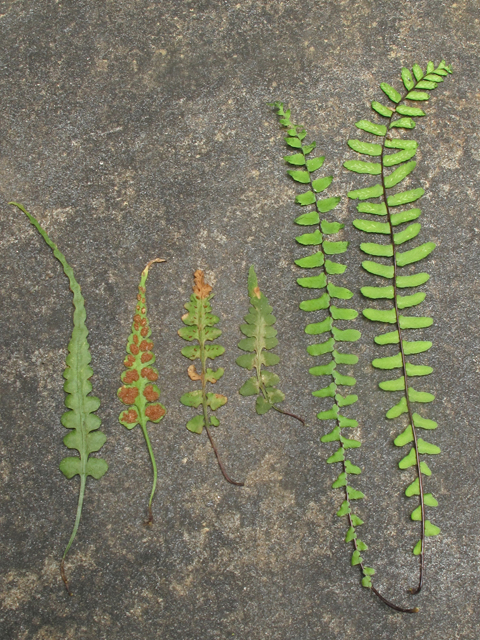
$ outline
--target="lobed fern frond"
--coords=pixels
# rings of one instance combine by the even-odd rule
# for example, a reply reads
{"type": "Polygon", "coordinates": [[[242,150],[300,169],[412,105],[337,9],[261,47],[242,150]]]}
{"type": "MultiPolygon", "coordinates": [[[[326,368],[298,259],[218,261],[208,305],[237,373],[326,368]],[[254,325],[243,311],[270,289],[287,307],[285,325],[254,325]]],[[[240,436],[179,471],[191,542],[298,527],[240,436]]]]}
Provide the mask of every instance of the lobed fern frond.
{"type": "Polygon", "coordinates": [[[360,245],[361,250],[369,256],[386,258],[386,261],[366,260],[361,264],[367,272],[381,279],[378,286],[365,286],[360,290],[367,299],[392,301],[382,308],[365,308],[363,314],[372,321],[390,324],[395,329],[374,338],[377,345],[395,345],[389,355],[374,359],[372,363],[375,368],[387,370],[399,369],[400,376],[380,383],[380,388],[392,392],[401,392],[401,399],[387,412],[386,417],[392,419],[407,413],[408,425],[393,443],[400,447],[411,445],[409,452],[398,464],[401,469],[415,468],[417,476],[405,491],[407,497],[417,496],[419,504],[411,514],[412,520],[421,522],[420,537],[412,552],[420,557],[419,585],[411,593],[417,593],[422,589],[425,560],[425,538],[438,535],[440,529],[426,518],[426,507],[436,507],[438,503],[431,493],[425,493],[423,476],[431,476],[431,471],[421,456],[439,454],[441,449],[418,436],[418,429],[431,430],[437,428],[437,423],[422,417],[412,409],[414,403],[431,403],[434,399],[433,394],[413,389],[411,378],[429,375],[432,371],[431,367],[410,361],[410,356],[426,352],[432,346],[431,342],[419,340],[407,341],[404,335],[405,330],[430,327],[433,321],[430,317],[406,315],[403,310],[418,306],[425,298],[425,293],[416,291],[408,295],[403,295],[403,289],[414,289],[427,282],[430,276],[426,272],[414,273],[408,268],[408,275],[402,275],[402,268],[420,261],[430,255],[436,245],[432,242],[425,242],[411,249],[403,250],[403,245],[417,237],[422,225],[416,221],[421,213],[419,208],[412,208],[393,213],[392,208],[417,202],[425,192],[418,187],[392,193],[392,189],[410,175],[415,168],[416,141],[393,136],[393,132],[416,127],[413,118],[426,115],[422,108],[410,104],[430,99],[429,91],[434,90],[453,70],[442,61],[437,68],[429,61],[425,73],[416,63],[411,71],[403,67],[401,75],[405,90],[402,94],[385,82],[379,86],[392,103],[387,107],[374,100],[371,107],[384,119],[385,125],[363,120],[356,123],[357,128],[377,137],[380,142],[366,142],[362,140],[349,140],[348,145],[357,153],[376,158],[378,162],[359,160],[348,160],[343,164],[349,171],[380,176],[380,183],[348,192],[349,198],[362,200],[356,207],[360,213],[383,217],[386,222],[369,219],[359,219],[352,222],[356,228],[367,233],[387,236],[387,243],[365,242],[360,245]],[[387,172],[390,167],[395,167],[391,173],[387,172]],[[385,153],[391,148],[394,153],[385,153]]]}
{"type": "Polygon", "coordinates": [[[247,353],[238,357],[236,363],[241,367],[250,371],[255,370],[255,375],[249,378],[240,388],[239,393],[244,396],[256,396],[256,413],[262,415],[273,409],[285,415],[291,416],[305,424],[303,420],[294,414],[280,409],[277,405],[285,399],[284,393],[276,387],[280,383],[279,375],[261,368],[273,366],[279,363],[280,357],[270,351],[278,345],[277,332],[273,326],[277,319],[272,315],[273,310],[264,294],[260,291],[254,267],[250,266],[248,281],[248,293],[251,305],[248,313],[245,317],[245,323],[239,328],[246,337],[239,342],[238,347],[247,353]]]}
{"type": "Polygon", "coordinates": [[[357,384],[354,377],[341,372],[343,365],[352,366],[358,362],[357,355],[343,351],[345,346],[360,339],[360,332],[348,326],[358,315],[356,310],[337,305],[339,301],[349,300],[354,295],[350,290],[335,283],[333,277],[344,273],[347,268],[333,257],[347,252],[348,242],[330,238],[338,233],[345,225],[334,220],[328,220],[322,216],[335,209],[341,200],[338,196],[318,198],[317,194],[323,193],[332,183],[333,177],[315,177],[315,173],[324,163],[324,157],[309,157],[316,146],[315,142],[305,144],[306,131],[302,126],[292,124],[290,110],[285,110],[282,102],[274,102],[274,106],[280,122],[287,130],[286,144],[298,152],[284,157],[287,163],[302,167],[302,170],[291,170],[287,172],[293,180],[309,187],[308,191],[296,196],[295,202],[302,206],[315,205],[312,210],[297,217],[295,223],[302,226],[313,226],[314,230],[296,237],[298,245],[316,248],[316,252],[294,261],[297,266],[310,270],[317,269],[316,274],[298,278],[297,282],[301,287],[323,293],[318,297],[310,298],[300,303],[300,308],[310,313],[325,312],[305,327],[305,334],[322,337],[322,341],[307,346],[307,351],[312,357],[321,358],[321,363],[310,368],[309,373],[329,383],[312,394],[316,397],[333,399],[331,407],[317,414],[318,419],[335,421],[335,428],[321,437],[322,443],[335,442],[338,448],[327,460],[328,464],[337,463],[341,464],[341,471],[331,488],[342,489],[344,498],[336,516],[348,518],[348,529],[344,541],[353,545],[351,564],[361,566],[363,587],[371,587],[371,577],[376,571],[364,563],[362,554],[368,547],[359,537],[357,530],[364,522],[356,513],[355,501],[364,498],[364,494],[353,487],[352,477],[361,473],[361,469],[351,461],[351,450],[361,447],[360,441],[354,437],[345,436],[343,430],[358,427],[358,421],[343,415],[345,408],[358,401],[357,395],[344,390],[357,384]]]}
{"type": "Polygon", "coordinates": [[[181,403],[187,406],[197,408],[202,406],[202,413],[189,420],[186,426],[189,431],[199,434],[205,429],[223,475],[228,482],[243,487],[243,483],[232,480],[226,471],[211,433],[210,428],[219,426],[220,420],[209,412],[216,410],[227,403],[227,397],[218,393],[207,392],[207,383],[215,384],[224,375],[224,370],[221,366],[215,370],[207,367],[207,360],[216,358],[224,353],[224,347],[217,344],[206,344],[217,339],[223,332],[214,326],[219,322],[219,318],[213,314],[210,302],[213,296],[212,287],[205,282],[203,270],[196,270],[194,276],[193,294],[185,305],[187,313],[182,316],[182,320],[186,326],[180,329],[178,333],[182,338],[188,341],[196,340],[198,344],[184,347],[181,351],[182,355],[191,360],[199,359],[201,368],[199,373],[193,363],[188,369],[188,374],[191,380],[201,382],[201,389],[185,393],[180,398],[181,403]]]}
{"type": "Polygon", "coordinates": [[[155,357],[153,353],[153,342],[149,340],[151,332],[147,316],[146,299],[146,282],[150,268],[153,263],[165,262],[161,259],[154,259],[148,263],[142,273],[138,289],[137,299],[131,332],[127,342],[127,358],[123,361],[126,368],[121,377],[123,385],[118,390],[117,394],[121,402],[128,406],[128,410],[122,412],[119,417],[120,423],[128,429],[132,429],[139,423],[142,430],[150,457],[153,473],[153,482],[148,505],[149,515],[147,525],[153,524],[152,504],[156,488],[158,471],[147,429],[147,422],[158,423],[165,414],[165,407],[157,401],[160,396],[160,389],[154,384],[158,378],[158,370],[152,366],[155,361],[155,357]]]}
{"type": "Polygon", "coordinates": [[[105,442],[107,437],[99,430],[101,419],[94,412],[100,407],[100,401],[96,396],[91,396],[92,386],[89,380],[93,373],[90,363],[91,357],[89,348],[85,306],[80,286],[74,276],[73,270],[67,262],[65,257],[59,250],[35,218],[20,203],[10,202],[23,212],[45,241],[61,264],[68,279],[73,296],[74,311],[72,336],[68,344],[68,352],[64,374],[64,389],[66,393],[65,404],[69,410],[62,415],[61,420],[63,426],[70,431],[62,440],[69,449],[76,449],[80,455],[66,457],[60,463],[59,468],[69,480],[76,475],[80,475],[80,486],[76,517],[72,533],[64,552],[60,567],[61,575],[68,593],[71,595],[64,567],[66,555],[74,541],[79,527],[84,499],[87,476],[99,479],[108,471],[108,463],[101,458],[90,457],[90,454],[99,451],[105,442]]]}

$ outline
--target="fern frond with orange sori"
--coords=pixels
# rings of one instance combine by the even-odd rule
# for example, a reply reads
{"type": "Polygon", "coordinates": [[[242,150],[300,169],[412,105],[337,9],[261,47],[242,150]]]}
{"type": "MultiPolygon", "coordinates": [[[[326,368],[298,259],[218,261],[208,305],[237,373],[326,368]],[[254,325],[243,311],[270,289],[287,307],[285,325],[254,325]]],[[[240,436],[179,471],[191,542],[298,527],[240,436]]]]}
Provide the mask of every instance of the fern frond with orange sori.
{"type": "Polygon", "coordinates": [[[160,396],[160,389],[155,383],[158,378],[158,370],[152,366],[155,361],[155,356],[153,352],[153,342],[149,339],[151,332],[147,316],[146,299],[146,282],[150,266],[156,262],[165,262],[161,259],[155,259],[147,264],[142,274],[138,289],[137,300],[131,333],[127,342],[127,356],[124,362],[126,368],[121,377],[123,385],[119,389],[117,393],[120,401],[129,407],[120,414],[119,419],[120,423],[128,429],[133,429],[138,423],[142,430],[150,457],[153,471],[153,482],[148,507],[149,514],[147,524],[151,525],[153,521],[152,504],[156,488],[158,472],[154,455],[147,429],[147,422],[158,423],[165,414],[165,408],[158,400],[160,396]]]}

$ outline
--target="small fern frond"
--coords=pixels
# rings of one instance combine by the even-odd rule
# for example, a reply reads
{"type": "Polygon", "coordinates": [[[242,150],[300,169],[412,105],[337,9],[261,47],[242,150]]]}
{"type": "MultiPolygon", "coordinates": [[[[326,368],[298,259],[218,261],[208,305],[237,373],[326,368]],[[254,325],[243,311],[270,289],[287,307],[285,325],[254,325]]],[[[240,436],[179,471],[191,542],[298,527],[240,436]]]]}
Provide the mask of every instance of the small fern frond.
{"type": "Polygon", "coordinates": [[[356,228],[366,233],[388,236],[388,243],[365,242],[360,245],[361,250],[369,256],[387,258],[387,261],[366,260],[361,264],[367,272],[389,282],[378,286],[365,286],[360,290],[366,298],[377,300],[392,300],[389,305],[381,309],[367,308],[362,312],[369,320],[393,325],[394,330],[377,336],[374,341],[380,345],[393,345],[391,354],[372,361],[374,368],[389,370],[399,369],[400,376],[380,383],[380,387],[387,391],[403,393],[400,399],[387,413],[386,417],[391,419],[408,414],[408,426],[393,442],[399,447],[412,444],[410,451],[399,463],[400,469],[415,468],[417,476],[405,491],[407,496],[418,496],[419,503],[411,515],[412,520],[421,522],[420,538],[412,552],[420,557],[420,570],[418,586],[411,593],[418,593],[422,587],[425,559],[425,538],[439,534],[440,529],[426,519],[426,507],[437,507],[437,502],[431,493],[424,493],[424,476],[430,476],[431,472],[426,462],[420,459],[420,455],[440,453],[440,449],[418,437],[417,429],[435,429],[438,424],[422,417],[413,411],[413,403],[428,403],[434,400],[434,395],[413,389],[411,378],[425,376],[433,372],[431,367],[411,362],[407,357],[425,352],[433,345],[430,341],[407,341],[403,335],[406,330],[430,327],[433,321],[430,317],[404,315],[402,311],[422,304],[426,294],[418,291],[409,295],[401,295],[402,290],[419,287],[429,279],[428,273],[413,273],[408,269],[408,275],[401,275],[402,268],[420,261],[430,255],[436,245],[432,242],[426,242],[406,251],[400,249],[401,245],[417,237],[422,226],[416,221],[422,213],[418,207],[393,213],[392,208],[416,202],[425,192],[419,187],[391,194],[391,189],[402,182],[415,169],[416,161],[412,160],[417,150],[417,142],[392,136],[392,130],[412,129],[416,126],[413,118],[426,115],[422,109],[408,103],[428,100],[430,96],[428,92],[436,88],[453,70],[442,61],[436,69],[430,61],[425,72],[415,63],[412,70],[402,69],[401,77],[405,88],[403,95],[386,82],[379,86],[394,105],[387,107],[374,100],[371,107],[387,121],[385,125],[362,120],[355,124],[358,128],[379,138],[379,143],[359,140],[348,140],[349,146],[358,153],[377,158],[378,162],[347,160],[343,166],[354,172],[380,176],[380,183],[348,192],[349,198],[363,200],[356,208],[361,213],[385,217],[386,223],[368,219],[359,219],[352,222],[356,228]],[[399,231],[398,226],[412,222],[399,231]],[[385,153],[387,149],[396,150],[390,154],[385,153]],[[388,174],[389,167],[397,167],[388,174]]]}
{"type": "Polygon", "coordinates": [[[256,411],[260,416],[272,409],[295,418],[304,424],[303,420],[297,416],[281,409],[277,405],[285,399],[284,393],[276,387],[280,381],[279,376],[262,368],[277,365],[280,360],[279,356],[270,351],[278,345],[277,332],[273,326],[277,319],[272,314],[272,308],[264,294],[260,291],[254,267],[250,266],[248,281],[248,293],[251,305],[248,313],[245,317],[246,324],[240,325],[240,330],[246,337],[239,342],[238,347],[247,353],[238,357],[236,363],[241,367],[250,371],[255,370],[255,375],[248,379],[238,391],[242,396],[257,396],[256,403],[256,411]]]}
{"type": "Polygon", "coordinates": [[[151,334],[151,330],[148,322],[146,304],[146,282],[151,264],[165,261],[161,259],[154,259],[148,263],[142,273],[138,289],[137,300],[132,326],[126,349],[128,355],[124,362],[126,368],[121,377],[123,385],[118,390],[117,394],[121,402],[128,406],[128,410],[122,412],[119,417],[120,423],[128,429],[132,429],[140,423],[150,457],[153,471],[153,483],[148,505],[149,515],[147,525],[153,524],[152,504],[157,482],[157,467],[147,428],[147,422],[158,423],[165,414],[165,407],[157,401],[160,396],[160,389],[154,383],[158,378],[158,370],[152,366],[155,361],[155,357],[153,353],[153,342],[148,340],[151,334]]]}
{"type": "Polygon", "coordinates": [[[227,473],[221,460],[209,427],[218,427],[220,423],[218,417],[210,414],[227,403],[227,397],[218,393],[207,392],[207,383],[215,384],[224,375],[224,369],[220,367],[214,370],[207,367],[207,360],[216,358],[224,353],[225,348],[217,344],[206,344],[217,339],[223,332],[214,326],[219,322],[219,318],[213,314],[210,302],[213,296],[212,287],[205,282],[203,270],[197,270],[194,275],[193,293],[185,306],[187,313],[181,317],[186,326],[178,331],[179,336],[188,341],[197,341],[196,345],[183,347],[180,353],[191,360],[200,359],[200,369],[199,373],[193,363],[188,369],[188,374],[191,380],[201,382],[201,389],[185,393],[180,399],[181,403],[186,406],[197,408],[201,406],[202,413],[189,420],[186,426],[189,431],[199,434],[205,429],[223,475],[228,482],[243,487],[243,483],[232,480],[227,473]]]}
{"type": "Polygon", "coordinates": [[[59,468],[69,480],[76,475],[80,475],[80,486],[76,517],[72,533],[64,552],[60,569],[67,592],[71,595],[64,567],[66,556],[76,536],[80,522],[86,486],[86,480],[88,476],[99,479],[108,471],[108,463],[101,458],[90,457],[90,453],[98,452],[106,441],[106,436],[99,429],[102,420],[93,412],[98,410],[101,401],[96,397],[90,395],[92,386],[89,380],[93,373],[90,363],[91,359],[88,340],[85,305],[80,286],[74,276],[74,272],[63,255],[34,217],[21,205],[21,204],[10,202],[23,212],[45,241],[61,264],[68,279],[73,296],[74,311],[72,336],[68,344],[68,352],[64,374],[64,389],[66,393],[65,404],[69,410],[62,415],[61,420],[63,426],[70,431],[62,440],[69,449],[76,449],[80,455],[66,457],[60,463],[59,468]]]}

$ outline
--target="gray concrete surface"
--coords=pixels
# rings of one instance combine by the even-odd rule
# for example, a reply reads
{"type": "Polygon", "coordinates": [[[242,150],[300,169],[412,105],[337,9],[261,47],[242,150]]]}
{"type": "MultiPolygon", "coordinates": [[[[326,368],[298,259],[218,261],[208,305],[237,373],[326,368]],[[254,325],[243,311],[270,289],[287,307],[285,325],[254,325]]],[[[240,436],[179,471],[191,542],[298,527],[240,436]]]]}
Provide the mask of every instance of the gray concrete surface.
{"type": "MultiPolygon", "coordinates": [[[[478,622],[478,451],[476,447],[478,346],[479,8],[474,0],[445,3],[424,0],[299,2],[244,0],[173,1],[121,0],[104,2],[19,0],[0,3],[1,68],[0,169],[1,318],[0,373],[1,520],[0,637],[4,640],[206,640],[236,638],[243,640],[475,639],[478,622]],[[419,164],[409,183],[424,187],[422,238],[440,245],[426,265],[432,276],[424,309],[432,312],[436,324],[421,334],[435,344],[425,359],[436,371],[420,387],[435,393],[438,400],[424,411],[441,425],[432,438],[444,452],[433,460],[430,486],[440,503],[435,519],[443,534],[428,542],[426,582],[416,617],[390,612],[359,584],[359,573],[349,565],[350,549],[342,542],[346,527],[334,514],[342,497],[330,488],[335,472],[324,462],[332,448],[319,444],[325,426],[314,417],[326,404],[310,396],[317,383],[310,375],[296,266],[294,187],[285,176],[283,135],[267,103],[278,98],[288,103],[327,157],[324,174],[336,176],[329,194],[343,194],[362,180],[342,169],[356,120],[369,116],[369,101],[381,98],[380,81],[397,84],[401,66],[445,58],[455,71],[437,91],[414,134],[420,145],[419,164]],[[67,564],[74,598],[65,591],[57,568],[73,524],[78,480],[67,481],[58,470],[64,449],[62,372],[71,325],[71,295],[59,264],[21,213],[7,206],[8,200],[19,200],[36,215],[71,262],[86,298],[96,393],[103,403],[99,411],[108,440],[102,452],[111,469],[101,481],[89,481],[81,527],[67,564]],[[178,403],[178,394],[190,388],[177,331],[195,268],[204,268],[215,289],[214,307],[221,319],[224,375],[219,387],[229,397],[216,438],[231,474],[247,481],[243,490],[223,482],[206,438],[193,436],[184,428],[190,412],[178,403]],[[150,483],[148,458],[140,431],[129,432],[116,421],[120,407],[116,395],[140,272],[147,261],[158,256],[169,261],[152,269],[147,295],[167,418],[150,430],[160,470],[153,529],[142,527],[150,483]],[[246,275],[252,262],[277,315],[282,362],[277,368],[289,407],[305,414],[311,426],[304,429],[280,415],[255,416],[251,401],[236,394],[246,375],[236,366],[238,327],[247,308],[246,275]]],[[[377,570],[377,587],[396,601],[408,603],[407,588],[414,583],[418,564],[409,552],[417,536],[403,492],[410,476],[396,467],[401,454],[391,442],[404,423],[383,418],[391,399],[375,385],[383,376],[372,369],[374,327],[360,317],[357,420],[363,446],[355,458],[365,470],[356,485],[368,496],[360,506],[369,561],[377,570]]],[[[361,234],[350,225],[356,210],[345,198],[337,210],[351,244],[344,283],[355,290],[354,306],[363,308],[357,285],[369,282],[359,265],[361,234]]]]}

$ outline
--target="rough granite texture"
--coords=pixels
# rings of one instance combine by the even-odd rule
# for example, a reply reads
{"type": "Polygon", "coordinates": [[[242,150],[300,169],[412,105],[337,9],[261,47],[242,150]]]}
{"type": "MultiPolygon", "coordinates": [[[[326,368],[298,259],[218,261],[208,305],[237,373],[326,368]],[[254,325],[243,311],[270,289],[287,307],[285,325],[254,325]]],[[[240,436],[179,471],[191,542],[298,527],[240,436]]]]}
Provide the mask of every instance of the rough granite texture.
{"type": "MultiPolygon", "coordinates": [[[[1,517],[0,637],[4,640],[206,640],[236,638],[244,640],[475,639],[478,626],[479,519],[477,425],[478,320],[479,56],[479,9],[476,0],[443,3],[424,0],[234,1],[123,0],[102,2],[17,0],[0,2],[1,73],[0,166],[1,213],[0,424],[1,517]],[[302,294],[297,284],[294,188],[285,173],[283,133],[267,103],[278,98],[288,103],[327,157],[322,175],[335,175],[331,196],[368,183],[340,167],[352,155],[345,140],[359,135],[353,123],[370,115],[370,100],[381,100],[380,81],[399,85],[400,67],[445,58],[455,71],[435,93],[413,135],[420,143],[417,168],[407,184],[424,187],[421,240],[434,240],[439,247],[423,266],[431,275],[422,311],[432,313],[436,324],[421,335],[435,344],[424,360],[436,369],[420,386],[438,397],[423,413],[440,423],[431,438],[444,452],[428,460],[434,473],[428,483],[440,503],[434,519],[443,533],[428,541],[426,581],[416,617],[394,613],[360,585],[359,571],[349,566],[351,547],[344,544],[345,522],[334,515],[342,495],[330,489],[336,471],[324,462],[333,447],[319,444],[326,427],[314,415],[329,404],[310,395],[318,383],[308,372],[306,314],[297,308],[302,294]],[[59,264],[23,214],[6,203],[19,200],[39,219],[71,263],[86,299],[96,394],[102,399],[100,414],[108,441],[102,451],[111,468],[102,481],[89,480],[81,526],[67,563],[74,598],[65,594],[58,563],[73,526],[79,478],[67,482],[57,467],[65,452],[60,416],[64,410],[63,370],[72,317],[72,297],[59,264]],[[220,317],[226,354],[217,362],[227,369],[218,391],[229,396],[216,437],[231,475],[246,481],[243,489],[224,483],[205,435],[191,435],[184,426],[192,412],[178,403],[179,394],[191,388],[177,332],[195,269],[201,267],[215,286],[214,309],[220,317]],[[169,259],[151,270],[147,294],[166,418],[150,430],[160,472],[153,529],[143,528],[151,474],[141,430],[127,431],[117,421],[121,406],[115,397],[141,269],[153,256],[169,259]],[[278,319],[281,386],[288,407],[307,416],[307,429],[273,412],[262,418],[252,412],[252,399],[237,396],[246,373],[235,365],[240,322],[247,309],[246,276],[252,262],[278,319]]],[[[382,354],[372,341],[378,327],[359,317],[356,323],[364,337],[356,346],[359,402],[354,406],[363,445],[354,458],[365,470],[355,483],[368,497],[359,505],[368,560],[377,569],[376,584],[390,598],[406,604],[417,574],[417,560],[409,553],[419,533],[403,491],[412,476],[396,467],[403,452],[391,444],[405,420],[385,420],[391,398],[375,385],[386,375],[372,369],[370,361],[382,354]]],[[[345,198],[334,214],[347,224],[341,235],[352,242],[343,283],[356,291],[352,305],[363,308],[357,285],[374,282],[360,267],[362,234],[352,228],[355,206],[345,198]]]]}

